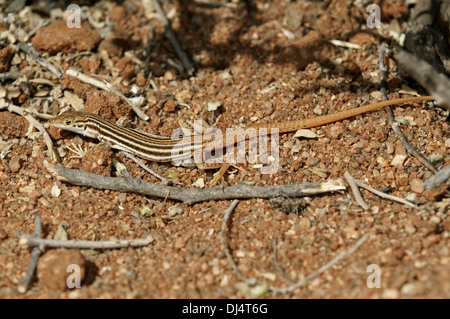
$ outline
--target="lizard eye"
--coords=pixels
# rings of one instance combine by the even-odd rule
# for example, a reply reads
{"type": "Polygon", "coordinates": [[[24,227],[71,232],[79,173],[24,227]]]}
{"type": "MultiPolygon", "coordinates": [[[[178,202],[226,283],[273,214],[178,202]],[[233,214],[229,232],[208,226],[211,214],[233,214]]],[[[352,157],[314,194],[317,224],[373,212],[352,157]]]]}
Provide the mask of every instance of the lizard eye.
{"type": "Polygon", "coordinates": [[[67,125],[70,125],[71,124],[71,120],[66,120],[63,122],[67,125]]]}

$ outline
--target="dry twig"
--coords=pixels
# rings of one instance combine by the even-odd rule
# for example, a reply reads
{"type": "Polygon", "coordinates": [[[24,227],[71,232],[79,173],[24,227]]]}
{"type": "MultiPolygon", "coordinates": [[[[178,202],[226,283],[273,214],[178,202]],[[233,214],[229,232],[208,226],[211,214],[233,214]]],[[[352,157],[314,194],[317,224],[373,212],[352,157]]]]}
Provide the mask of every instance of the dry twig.
{"type": "Polygon", "coordinates": [[[430,64],[399,48],[393,57],[400,63],[402,67],[410,73],[412,77],[426,89],[436,100],[437,104],[444,106],[450,111],[450,81],[447,76],[435,70],[430,64]]]}
{"type": "Polygon", "coordinates": [[[360,181],[352,177],[354,182],[360,187],[361,187],[377,195],[382,198],[388,199],[401,203],[413,208],[417,208],[418,207],[414,204],[402,198],[384,193],[368,185],[367,185],[360,181]]]}
{"type": "Polygon", "coordinates": [[[175,184],[182,185],[181,183],[170,180],[158,174],[152,170],[141,161],[134,156],[130,153],[125,151],[121,151],[125,156],[133,161],[143,169],[160,180],[166,183],[167,184],[175,184]]]}
{"type": "Polygon", "coordinates": [[[12,71],[14,72],[8,72],[0,73],[0,81],[11,79],[15,80],[21,76],[22,76],[22,73],[17,71],[12,71]]]}
{"type": "MultiPolygon", "coordinates": [[[[18,291],[23,294],[27,291],[32,279],[35,272],[38,260],[42,252],[41,246],[35,246],[32,250],[31,255],[32,257],[29,265],[27,269],[27,272],[21,283],[18,287],[18,291]]],[[[42,227],[40,215],[36,213],[34,222],[35,226],[35,230],[34,234],[29,237],[35,239],[40,239],[42,236],[42,227]]]]}
{"type": "Polygon", "coordinates": [[[303,286],[310,280],[316,277],[330,268],[342,259],[350,255],[354,252],[369,238],[370,234],[368,233],[360,238],[351,248],[341,253],[334,258],[326,264],[317,270],[296,283],[288,287],[284,288],[279,288],[273,291],[279,293],[284,293],[291,292],[298,288],[303,286]]]}
{"type": "Polygon", "coordinates": [[[147,78],[149,74],[150,70],[149,66],[152,48],[153,48],[154,32],[154,31],[151,25],[150,24],[148,28],[149,32],[149,37],[148,42],[145,48],[146,54],[145,60],[144,75],[147,78]]]}
{"type": "Polygon", "coordinates": [[[62,74],[60,70],[54,65],[39,54],[37,50],[29,43],[20,42],[19,44],[18,42],[18,47],[24,52],[33,58],[42,66],[46,68],[51,72],[57,76],[58,78],[62,78],[62,74]]]}
{"type": "Polygon", "coordinates": [[[115,190],[123,192],[131,192],[143,194],[155,197],[172,199],[182,201],[186,204],[190,204],[203,201],[212,200],[255,198],[268,198],[280,196],[287,196],[291,197],[308,196],[330,192],[345,190],[342,180],[334,180],[318,183],[293,184],[272,186],[252,186],[244,184],[222,188],[218,187],[203,189],[182,188],[150,183],[130,176],[124,177],[108,177],[75,169],[68,169],[61,165],[52,165],[44,160],[44,164],[48,170],[60,180],[66,182],[76,185],[93,187],[99,189],[106,189],[115,190]]]}
{"type": "MultiPolygon", "coordinates": [[[[433,172],[435,173],[437,170],[431,162],[430,162],[411,145],[403,134],[399,127],[399,124],[395,120],[391,109],[388,105],[385,109],[387,113],[389,122],[393,130],[397,137],[402,143],[407,151],[433,172]]],[[[386,73],[388,70],[384,62],[385,57],[386,53],[390,52],[385,45],[382,44],[380,48],[380,56],[379,61],[381,84],[382,100],[385,101],[387,100],[386,79],[386,73]]]]}
{"type": "Polygon", "coordinates": [[[359,206],[361,206],[366,212],[369,208],[369,205],[366,203],[362,197],[361,193],[358,188],[354,178],[347,172],[345,172],[344,176],[347,181],[348,182],[353,193],[355,197],[355,199],[359,206]]]}
{"type": "Polygon", "coordinates": [[[439,186],[447,182],[448,184],[450,181],[450,165],[449,165],[439,171],[424,182],[423,185],[427,190],[430,190],[439,186]]]}
{"type": "MultiPolygon", "coordinates": [[[[280,288],[269,285],[267,286],[269,290],[275,293],[288,293],[305,285],[310,280],[316,277],[330,268],[342,259],[348,256],[354,252],[369,238],[370,234],[368,233],[360,238],[351,248],[341,253],[323,266],[301,280],[294,283],[294,284],[284,288],[280,288]]],[[[266,285],[266,284],[254,278],[245,278],[239,270],[229,250],[228,243],[226,236],[226,228],[231,214],[238,203],[235,199],[225,212],[225,213],[221,228],[221,243],[225,254],[237,276],[249,286],[260,285],[266,285]]]]}
{"type": "Polygon", "coordinates": [[[225,210],[221,228],[221,241],[222,247],[226,256],[228,260],[232,266],[234,271],[238,278],[250,285],[254,285],[257,280],[255,278],[249,279],[243,276],[237,266],[230,252],[228,245],[228,241],[226,235],[226,231],[228,222],[231,214],[239,202],[236,198],[226,210],[225,210]]]}
{"type": "Polygon", "coordinates": [[[60,240],[48,239],[36,238],[23,235],[20,240],[18,244],[24,245],[28,245],[34,247],[38,247],[67,248],[90,249],[115,249],[131,247],[140,247],[145,246],[151,243],[154,239],[146,239],[124,240],[100,241],[90,241],[68,240],[60,240]]]}
{"type": "Polygon", "coordinates": [[[287,280],[292,283],[296,283],[296,281],[289,276],[285,271],[279,264],[278,262],[277,245],[277,239],[275,235],[273,241],[274,260],[275,265],[278,270],[283,277],[287,280]]]}
{"type": "Polygon", "coordinates": [[[161,7],[157,0],[152,0],[152,4],[158,15],[160,20],[163,24],[165,30],[165,34],[166,38],[170,41],[182,63],[188,75],[190,75],[193,73],[194,69],[187,55],[183,50],[180,45],[170,26],[170,24],[161,7]]]}
{"type": "Polygon", "coordinates": [[[149,118],[134,102],[126,97],[121,93],[113,86],[109,83],[105,81],[105,82],[95,79],[80,72],[73,69],[69,69],[66,71],[66,75],[74,77],[83,82],[90,84],[99,88],[115,94],[117,95],[127,102],[130,106],[141,119],[147,121],[149,118]]]}
{"type": "Polygon", "coordinates": [[[4,109],[6,108],[11,112],[18,114],[24,117],[30,124],[38,129],[43,134],[44,140],[48,148],[52,160],[57,161],[60,159],[56,152],[53,146],[53,143],[49,135],[43,125],[32,116],[28,114],[28,110],[19,106],[17,106],[7,102],[5,99],[0,99],[0,109],[4,109]]]}

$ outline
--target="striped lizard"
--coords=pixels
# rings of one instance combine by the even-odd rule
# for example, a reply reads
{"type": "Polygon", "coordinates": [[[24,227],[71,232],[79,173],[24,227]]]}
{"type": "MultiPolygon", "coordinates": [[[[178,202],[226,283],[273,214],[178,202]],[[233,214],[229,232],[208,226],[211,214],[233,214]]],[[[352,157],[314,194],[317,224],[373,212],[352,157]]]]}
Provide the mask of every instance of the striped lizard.
{"type": "Polygon", "coordinates": [[[335,122],[368,112],[374,111],[387,106],[423,101],[434,100],[432,96],[421,96],[417,97],[400,98],[367,105],[327,115],[293,121],[254,125],[244,129],[253,128],[252,134],[236,135],[233,141],[213,141],[209,138],[199,139],[193,135],[187,138],[173,138],[155,135],[122,126],[91,113],[68,111],[50,120],[49,125],[80,134],[106,142],[110,147],[134,154],[146,159],[159,162],[166,162],[194,157],[194,162],[199,169],[206,169],[221,168],[212,181],[211,186],[215,185],[231,164],[225,163],[219,163],[203,162],[205,149],[213,150],[224,149],[237,143],[266,134],[271,134],[269,129],[277,129],[278,133],[290,132],[308,128],[316,127],[335,122]]]}

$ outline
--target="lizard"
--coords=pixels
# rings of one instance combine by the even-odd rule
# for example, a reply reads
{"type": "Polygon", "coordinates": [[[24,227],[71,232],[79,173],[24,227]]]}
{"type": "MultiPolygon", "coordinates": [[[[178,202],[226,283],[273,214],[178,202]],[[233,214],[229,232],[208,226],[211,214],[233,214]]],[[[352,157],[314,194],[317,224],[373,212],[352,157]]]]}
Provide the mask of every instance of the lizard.
{"type": "MultiPolygon", "coordinates": [[[[84,112],[68,111],[48,121],[51,126],[81,134],[88,137],[95,138],[107,143],[110,147],[134,154],[146,159],[159,162],[167,162],[177,160],[183,160],[193,157],[196,166],[200,169],[208,169],[221,168],[211,182],[211,187],[215,185],[231,164],[227,163],[207,162],[202,161],[205,157],[205,150],[213,151],[226,148],[240,142],[266,134],[271,134],[269,130],[275,129],[278,134],[316,127],[339,121],[365,113],[377,110],[387,106],[423,101],[435,100],[432,96],[419,96],[394,99],[367,105],[321,116],[291,121],[265,124],[257,124],[243,129],[253,128],[252,134],[244,134],[236,135],[232,141],[211,141],[210,137],[200,139],[194,135],[187,137],[172,138],[163,136],[155,135],[119,125],[98,115],[84,112]]],[[[180,126],[187,126],[180,120],[180,126]]]]}

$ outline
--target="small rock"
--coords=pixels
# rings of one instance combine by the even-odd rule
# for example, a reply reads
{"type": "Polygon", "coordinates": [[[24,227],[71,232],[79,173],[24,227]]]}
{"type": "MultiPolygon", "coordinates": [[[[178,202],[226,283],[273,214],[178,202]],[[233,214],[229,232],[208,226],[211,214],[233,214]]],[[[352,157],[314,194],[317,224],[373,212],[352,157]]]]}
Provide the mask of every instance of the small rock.
{"type": "Polygon", "coordinates": [[[441,222],[441,218],[437,216],[433,216],[430,218],[430,222],[437,224],[439,224],[441,222]]]}
{"type": "Polygon", "coordinates": [[[343,133],[345,129],[342,123],[337,123],[333,125],[332,125],[330,129],[328,131],[328,137],[334,139],[338,139],[343,133]]]}
{"type": "Polygon", "coordinates": [[[406,155],[396,155],[392,161],[390,165],[393,166],[395,166],[402,165],[406,158],[406,155]]]}
{"type": "Polygon", "coordinates": [[[416,232],[416,228],[412,225],[411,224],[407,224],[405,227],[405,231],[409,234],[411,235],[415,233],[416,232]]]}
{"type": "Polygon", "coordinates": [[[381,91],[373,91],[373,92],[369,94],[375,99],[381,99],[382,94],[381,91]]]}
{"type": "Polygon", "coordinates": [[[300,137],[311,138],[315,138],[319,137],[316,133],[308,129],[301,129],[297,131],[296,132],[293,137],[296,138],[300,137]]]}
{"type": "Polygon", "coordinates": [[[51,190],[51,194],[53,198],[57,198],[59,197],[61,193],[61,189],[56,184],[54,185],[53,186],[51,190]]]}
{"type": "Polygon", "coordinates": [[[444,142],[446,148],[450,148],[450,138],[449,138],[445,140],[445,144],[444,142]]]}
{"type": "Polygon", "coordinates": [[[398,290],[394,288],[387,288],[389,289],[384,289],[382,293],[382,298],[387,299],[395,299],[399,298],[399,294],[400,295],[398,290]]]}
{"type": "Polygon", "coordinates": [[[40,285],[44,286],[50,290],[55,290],[59,291],[67,289],[67,282],[68,276],[74,275],[74,271],[67,268],[70,265],[75,265],[79,266],[80,272],[80,282],[82,282],[84,278],[86,270],[85,269],[85,260],[79,250],[71,249],[57,249],[46,252],[39,260],[37,267],[37,275],[40,285]]]}
{"type": "Polygon", "coordinates": [[[68,235],[66,231],[62,225],[60,224],[58,227],[57,232],[55,234],[53,239],[56,240],[68,240],[68,235]]]}
{"type": "Polygon", "coordinates": [[[313,109],[313,110],[315,114],[320,115],[322,115],[323,112],[322,111],[319,104],[313,109]]]}
{"type": "Polygon", "coordinates": [[[293,146],[291,150],[293,153],[296,153],[300,151],[302,147],[302,145],[298,144],[297,144],[293,146]]]}
{"type": "Polygon", "coordinates": [[[389,142],[387,142],[386,145],[386,153],[389,154],[393,154],[394,152],[394,147],[393,143],[389,142]]]}
{"type": "Polygon", "coordinates": [[[178,105],[176,100],[169,100],[164,104],[164,108],[163,108],[165,112],[173,112],[178,105]]]}
{"type": "Polygon", "coordinates": [[[422,180],[418,178],[414,178],[411,182],[410,187],[411,185],[411,191],[415,192],[416,193],[422,193],[424,191],[423,182],[422,180]]]}
{"type": "Polygon", "coordinates": [[[146,78],[143,72],[141,72],[137,74],[136,79],[136,84],[140,87],[144,87],[146,83],[146,78]]]}
{"type": "Polygon", "coordinates": [[[9,163],[9,169],[14,173],[20,170],[22,162],[21,157],[17,155],[14,156],[13,155],[9,163]]]}
{"type": "Polygon", "coordinates": [[[100,40],[100,35],[90,27],[89,23],[83,22],[80,28],[68,28],[66,21],[67,20],[59,19],[54,21],[50,25],[41,28],[37,30],[36,34],[31,41],[32,45],[39,51],[45,51],[54,54],[61,52],[72,53],[82,51],[91,51],[96,47],[100,40]]]}
{"type": "Polygon", "coordinates": [[[417,284],[413,282],[411,283],[407,283],[402,286],[401,290],[401,294],[404,295],[413,295],[417,293],[417,284]]]}
{"type": "Polygon", "coordinates": [[[192,185],[199,188],[203,188],[205,187],[205,183],[203,178],[200,178],[196,180],[192,185]]]}
{"type": "Polygon", "coordinates": [[[171,207],[170,207],[167,214],[169,217],[173,217],[178,215],[182,213],[182,207],[178,206],[173,206],[171,207]]]}
{"type": "Polygon", "coordinates": [[[10,46],[6,46],[0,50],[0,72],[5,72],[9,70],[11,63],[11,61],[14,55],[14,49],[10,46]]]}
{"type": "Polygon", "coordinates": [[[175,94],[175,97],[178,102],[184,103],[192,98],[193,93],[188,90],[183,90],[175,94]]]}
{"type": "Polygon", "coordinates": [[[207,110],[211,112],[212,111],[214,111],[218,109],[218,107],[222,104],[219,102],[208,102],[207,105],[207,110]]]}

